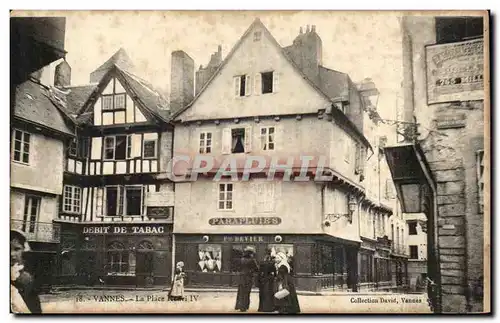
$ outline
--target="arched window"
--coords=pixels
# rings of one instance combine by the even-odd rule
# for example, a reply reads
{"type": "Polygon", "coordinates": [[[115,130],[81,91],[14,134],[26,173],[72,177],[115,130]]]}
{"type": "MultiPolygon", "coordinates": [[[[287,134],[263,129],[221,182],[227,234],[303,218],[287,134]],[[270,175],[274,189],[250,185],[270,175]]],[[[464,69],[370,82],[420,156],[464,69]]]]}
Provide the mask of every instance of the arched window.
{"type": "Polygon", "coordinates": [[[124,245],[121,243],[116,241],[110,243],[107,248],[107,266],[108,275],[119,274],[123,274],[128,273],[129,269],[129,251],[125,249],[124,245]]]}

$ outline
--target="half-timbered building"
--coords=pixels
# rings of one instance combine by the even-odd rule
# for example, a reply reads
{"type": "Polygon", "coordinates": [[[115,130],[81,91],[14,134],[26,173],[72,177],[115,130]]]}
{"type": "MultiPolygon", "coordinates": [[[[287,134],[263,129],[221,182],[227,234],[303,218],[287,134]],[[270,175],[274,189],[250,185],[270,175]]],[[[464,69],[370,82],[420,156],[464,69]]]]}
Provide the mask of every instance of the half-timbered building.
{"type": "Polygon", "coordinates": [[[90,75],[90,84],[79,86],[70,86],[70,69],[65,61],[57,67],[55,77],[58,81],[54,90],[63,105],[77,122],[77,137],[65,148],[64,184],[58,221],[62,228],[58,277],[61,284],[152,285],[170,282],[174,188],[173,183],[167,179],[166,168],[171,157],[172,129],[168,121],[169,107],[166,99],[148,83],[133,73],[133,66],[125,50],[121,49],[90,75]]]}

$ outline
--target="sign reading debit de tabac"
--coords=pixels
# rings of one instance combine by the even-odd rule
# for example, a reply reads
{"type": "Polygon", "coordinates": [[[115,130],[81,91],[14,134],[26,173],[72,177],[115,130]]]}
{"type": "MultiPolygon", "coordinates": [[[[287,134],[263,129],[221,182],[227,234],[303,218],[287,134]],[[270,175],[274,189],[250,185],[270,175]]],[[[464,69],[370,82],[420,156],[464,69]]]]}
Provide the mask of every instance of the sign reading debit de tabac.
{"type": "Polygon", "coordinates": [[[162,226],[91,226],[87,227],[84,227],[82,231],[83,234],[161,234],[165,233],[165,228],[162,226]]]}

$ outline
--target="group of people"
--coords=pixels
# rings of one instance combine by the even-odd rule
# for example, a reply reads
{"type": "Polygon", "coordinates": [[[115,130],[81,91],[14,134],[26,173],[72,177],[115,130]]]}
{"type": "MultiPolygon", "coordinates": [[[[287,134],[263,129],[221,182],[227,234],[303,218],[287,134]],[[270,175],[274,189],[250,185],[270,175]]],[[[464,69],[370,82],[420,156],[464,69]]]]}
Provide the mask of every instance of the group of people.
{"type": "Polygon", "coordinates": [[[271,250],[267,250],[266,256],[259,264],[255,258],[255,250],[251,247],[246,247],[241,260],[240,278],[235,309],[244,312],[248,310],[250,303],[250,293],[255,281],[259,291],[259,312],[276,312],[284,314],[291,314],[300,313],[300,308],[293,279],[290,266],[288,262],[288,258],[282,251],[273,256],[271,250]]]}

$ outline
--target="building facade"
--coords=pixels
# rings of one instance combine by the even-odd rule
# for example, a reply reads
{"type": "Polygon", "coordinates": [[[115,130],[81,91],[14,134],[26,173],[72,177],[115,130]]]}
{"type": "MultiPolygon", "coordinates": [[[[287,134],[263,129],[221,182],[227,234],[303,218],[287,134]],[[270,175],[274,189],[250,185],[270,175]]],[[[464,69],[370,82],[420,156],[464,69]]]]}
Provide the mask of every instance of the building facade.
{"type": "Polygon", "coordinates": [[[420,290],[425,289],[426,285],[427,271],[427,219],[424,213],[406,213],[405,217],[407,225],[408,238],[407,251],[409,255],[408,266],[408,274],[411,288],[414,290],[420,290]]]}
{"type": "Polygon", "coordinates": [[[487,62],[488,26],[488,15],[466,17],[435,17],[431,16],[407,17],[402,18],[403,52],[404,121],[415,126],[406,127],[406,142],[386,151],[394,181],[400,185],[398,196],[410,213],[425,213],[427,217],[427,270],[429,293],[435,312],[466,312],[487,310],[489,306],[483,302],[483,290],[489,283],[484,280],[487,275],[489,254],[489,209],[485,199],[489,187],[486,181],[489,157],[488,146],[484,143],[490,128],[485,119],[485,110],[489,109],[485,94],[489,83],[484,82],[484,73],[487,62]],[[422,179],[409,182],[412,177],[422,179]],[[411,196],[415,197],[412,204],[411,196]]]}
{"type": "Polygon", "coordinates": [[[70,118],[50,97],[50,88],[40,83],[43,68],[31,75],[29,79],[15,87],[16,93],[11,121],[10,208],[10,225],[11,229],[22,231],[28,239],[33,252],[27,254],[27,262],[33,273],[40,277],[39,281],[48,287],[53,283],[51,274],[55,267],[57,247],[60,237],[60,226],[52,221],[58,217],[59,201],[62,194],[64,147],[75,135],[75,127],[70,118]]]}
{"type": "Polygon", "coordinates": [[[59,246],[58,268],[55,275],[59,284],[92,285],[96,284],[145,286],[169,284],[171,278],[172,254],[173,199],[174,185],[167,177],[167,165],[172,153],[172,128],[168,121],[169,109],[165,99],[150,84],[133,74],[133,65],[124,50],[120,50],[90,75],[90,84],[82,86],[70,86],[71,68],[64,61],[56,67],[54,92],[60,103],[71,115],[77,125],[77,137],[65,146],[63,157],[64,163],[63,191],[57,221],[61,227],[61,240],[59,246]]]}
{"type": "MultiPolygon", "coordinates": [[[[306,290],[360,290],[360,277],[372,276],[365,283],[386,282],[391,286],[391,242],[383,228],[393,209],[365,195],[365,159],[373,149],[363,133],[365,106],[364,95],[346,74],[323,67],[321,41],[314,26],[301,29],[291,46],[281,47],[260,20],[255,20],[224,60],[219,51],[212,55],[211,63],[197,72],[197,79],[205,83],[192,90],[190,78],[183,83],[181,74],[172,74],[172,84],[185,84],[194,99],[189,105],[175,113],[174,159],[185,160],[173,167],[172,175],[176,177],[175,260],[185,262],[190,285],[215,286],[236,286],[238,277],[237,261],[246,245],[254,246],[258,259],[263,258],[267,249],[288,254],[298,289],[306,290]],[[265,161],[261,168],[245,175],[245,165],[249,159],[257,157],[265,161]],[[319,178],[319,164],[322,156],[329,177],[319,178]],[[373,232],[377,223],[377,233],[360,235],[360,229],[373,232]],[[305,155],[311,158],[304,168],[302,160],[305,155]],[[219,179],[220,170],[229,170],[219,179]],[[361,218],[371,227],[361,226],[361,218]],[[368,260],[361,256],[370,250],[368,260]],[[372,243],[374,247],[361,248],[372,243]],[[269,174],[277,175],[270,180],[269,174]]],[[[172,66],[172,71],[182,71],[194,65],[187,53],[174,52],[172,62],[176,61],[186,68],[172,66]]]]}

